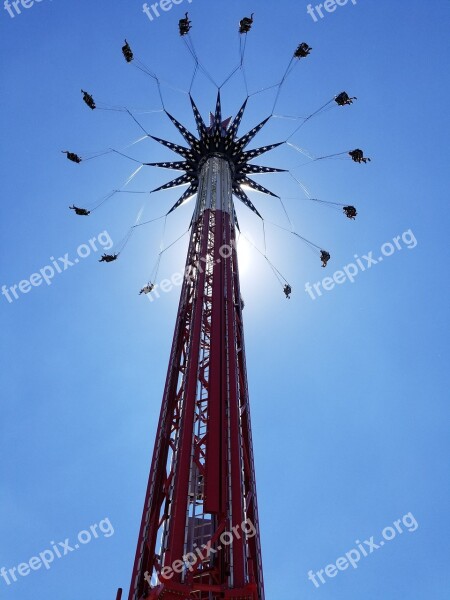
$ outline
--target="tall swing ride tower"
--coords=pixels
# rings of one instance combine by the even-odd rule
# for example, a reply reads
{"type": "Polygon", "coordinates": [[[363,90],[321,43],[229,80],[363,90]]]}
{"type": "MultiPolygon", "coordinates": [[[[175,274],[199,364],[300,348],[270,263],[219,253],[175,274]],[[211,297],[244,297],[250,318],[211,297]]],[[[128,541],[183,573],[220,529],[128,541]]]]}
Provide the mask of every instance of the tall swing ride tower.
{"type": "Polygon", "coordinates": [[[275,144],[248,151],[247,146],[269,119],[265,120],[242,137],[238,137],[238,130],[247,105],[246,100],[234,120],[223,120],[219,88],[215,110],[207,127],[194,101],[190,98],[198,133],[197,138],[172,116],[168,115],[189,146],[183,147],[158,138],[153,138],[185,159],[180,162],[151,163],[152,166],[185,171],[183,175],[158,189],[168,189],[185,183],[189,186],[172,210],[196,194],[184,280],[179,305],[132,577],[129,600],[194,598],[198,600],[234,599],[245,600],[265,600],[245,351],[241,297],[236,246],[236,216],[233,195],[260,215],[241,186],[246,185],[264,193],[276,195],[249,178],[249,174],[277,172],[282,169],[256,166],[248,162],[281,144],[275,144]]]}
{"type": "Polygon", "coordinates": [[[153,575],[160,584],[148,591],[148,598],[174,598],[264,600],[264,592],[246,366],[242,310],[236,247],[236,221],[233,192],[249,203],[239,186],[249,172],[260,172],[246,162],[268,148],[246,154],[243,149],[251,138],[236,140],[236,133],[243,109],[228,129],[222,118],[219,96],[212,126],[207,128],[193,104],[200,139],[196,139],[176,122],[191,149],[168,145],[186,159],[183,165],[172,163],[166,167],[184,169],[186,174],[166,186],[177,185],[181,179],[191,185],[179,201],[197,192],[184,280],[180,300],[140,533],[129,600],[139,600],[144,597],[153,575]]]}
{"type": "MultiPolygon", "coordinates": [[[[286,142],[277,143],[250,150],[247,146],[270,119],[272,114],[243,136],[237,134],[247,106],[248,96],[235,117],[223,120],[220,87],[215,109],[206,125],[189,91],[198,136],[194,135],[170,114],[164,110],[187,144],[183,146],[149,135],[153,139],[183,157],[181,161],[142,164],[185,172],[152,192],[189,185],[169,213],[196,196],[185,270],[139,535],[128,600],[265,600],[264,587],[243,325],[243,304],[240,288],[236,243],[237,222],[234,197],[262,218],[244,190],[248,188],[279,198],[275,194],[252,179],[251,175],[280,172],[284,169],[255,165],[251,161],[286,142]]],[[[312,49],[303,42],[297,49],[293,59],[306,58],[312,49]]],[[[342,106],[353,102],[343,91],[331,100],[342,106]]],[[[360,149],[347,152],[355,162],[367,162],[360,149]]],[[[188,16],[180,22],[180,32],[183,37],[190,31],[188,16]]],[[[248,33],[253,20],[249,18],[241,20],[240,33],[248,33]]],[[[348,218],[356,217],[356,208],[339,204],[348,218]]],[[[128,63],[133,60],[133,54],[127,42],[122,51],[128,63]]],[[[97,108],[92,96],[83,91],[85,101],[91,109],[97,108]]],[[[72,206],[78,215],[88,215],[90,211],[72,206]]],[[[82,162],[76,154],[65,152],[71,161],[82,162]]],[[[106,263],[117,259],[117,254],[102,257],[106,263]]],[[[321,250],[324,267],[331,255],[321,250]]],[[[286,284],[284,291],[289,298],[290,286],[286,284]]],[[[123,597],[120,589],[117,598],[123,597]]]]}
{"type": "Polygon", "coordinates": [[[184,157],[183,163],[154,163],[167,168],[183,169],[186,173],[163,187],[168,188],[184,183],[191,184],[175,206],[196,193],[197,197],[191,228],[184,283],[182,288],[140,533],[129,600],[173,598],[264,600],[264,592],[249,401],[247,380],[241,298],[236,247],[236,219],[233,194],[257,212],[241,187],[243,183],[261,189],[247,174],[280,170],[250,165],[248,161],[276,146],[268,146],[250,151],[244,151],[263,123],[241,138],[236,136],[245,108],[244,104],[233,122],[223,121],[219,91],[215,113],[208,128],[191,100],[199,134],[197,139],[172,117],[173,122],[188,143],[189,149],[161,140],[159,141],[184,157]],[[152,590],[152,577],[159,582],[152,590]]]}

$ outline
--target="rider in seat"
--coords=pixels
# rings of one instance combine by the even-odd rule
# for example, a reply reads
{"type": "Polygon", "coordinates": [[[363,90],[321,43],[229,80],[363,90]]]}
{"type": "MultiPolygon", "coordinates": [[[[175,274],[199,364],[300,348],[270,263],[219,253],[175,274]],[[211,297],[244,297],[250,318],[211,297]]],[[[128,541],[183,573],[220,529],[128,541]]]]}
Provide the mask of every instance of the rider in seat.
{"type": "Polygon", "coordinates": [[[253,14],[252,12],[251,17],[244,17],[240,22],[240,24],[239,33],[242,34],[250,32],[254,20],[253,18],[254,12],[253,14]]]}
{"type": "Polygon", "coordinates": [[[328,251],[322,250],[321,253],[320,257],[322,262],[322,267],[324,268],[326,267],[329,260],[330,260],[331,256],[328,251]]]}
{"type": "Polygon", "coordinates": [[[125,40],[125,44],[122,48],[122,51],[127,63],[129,63],[132,61],[134,56],[130,46],[128,43],[126,39],[125,40]]]}
{"type": "Polygon", "coordinates": [[[62,151],[62,153],[66,154],[67,158],[71,161],[77,163],[83,162],[82,161],[82,159],[76,154],[72,152],[66,151],[62,151]]]}
{"type": "Polygon", "coordinates": [[[86,209],[77,207],[74,205],[73,205],[69,207],[70,209],[75,211],[76,215],[84,216],[88,216],[90,213],[90,211],[86,209]]]}
{"type": "Polygon", "coordinates": [[[81,92],[83,95],[83,99],[87,106],[93,110],[96,108],[96,105],[94,100],[92,96],[87,92],[83,90],[81,90],[81,92]]]}
{"type": "Polygon", "coordinates": [[[139,295],[146,294],[148,294],[152,292],[154,288],[154,285],[150,282],[140,290],[139,295]]]}
{"type": "Polygon", "coordinates": [[[307,43],[304,42],[299,45],[294,54],[295,59],[296,58],[302,58],[307,57],[310,53],[312,49],[307,43]]]}
{"type": "Polygon", "coordinates": [[[290,294],[292,293],[292,289],[290,285],[288,284],[286,284],[283,290],[285,294],[287,299],[290,299],[290,294]]]}
{"type": "Polygon", "coordinates": [[[371,161],[371,159],[369,158],[364,157],[363,152],[363,151],[359,149],[355,149],[355,150],[349,152],[349,154],[354,162],[356,162],[360,164],[362,163],[366,163],[371,161]]]}
{"type": "Polygon", "coordinates": [[[107,263],[115,261],[118,257],[119,255],[118,253],[116,254],[103,254],[99,262],[107,262],[107,263]]]}
{"type": "Polygon", "coordinates": [[[183,36],[187,35],[192,27],[191,22],[188,17],[188,13],[186,11],[184,19],[180,19],[179,23],[179,27],[180,35],[183,36]]]}
{"type": "Polygon", "coordinates": [[[350,105],[354,102],[352,101],[358,99],[355,97],[350,98],[346,92],[343,92],[338,95],[335,98],[336,103],[340,106],[350,105]]]}
{"type": "Polygon", "coordinates": [[[353,220],[355,219],[357,215],[357,211],[355,207],[350,205],[349,206],[345,206],[344,205],[343,210],[345,214],[348,218],[353,220]]]}

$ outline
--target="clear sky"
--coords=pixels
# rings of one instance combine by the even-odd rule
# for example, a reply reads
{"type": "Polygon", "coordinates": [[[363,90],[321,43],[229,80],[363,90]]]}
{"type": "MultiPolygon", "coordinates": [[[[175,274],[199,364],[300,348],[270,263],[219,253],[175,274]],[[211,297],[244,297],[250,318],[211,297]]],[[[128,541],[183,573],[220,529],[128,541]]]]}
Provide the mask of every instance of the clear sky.
{"type": "MultiPolygon", "coordinates": [[[[94,237],[119,244],[143,207],[142,221],[164,215],[180,195],[178,189],[151,195],[116,195],[87,218],[74,216],[68,205],[90,206],[121,185],[138,165],[114,153],[77,165],[66,160],[60,150],[71,150],[83,155],[111,148],[121,149],[143,133],[123,111],[90,111],[81,100],[80,87],[91,92],[99,103],[142,109],[139,119],[150,133],[181,143],[179,134],[161,112],[154,81],[125,62],[120,52],[125,36],[144,63],[182,91],[189,87],[192,62],[177,32],[177,20],[189,9],[196,51],[207,69],[223,81],[238,59],[237,21],[255,10],[255,26],[248,38],[246,57],[250,92],[278,82],[299,42],[308,41],[314,52],[290,74],[274,112],[284,116],[307,116],[344,89],[359,99],[350,107],[336,107],[309,121],[291,140],[317,157],[361,147],[373,161],[365,166],[341,159],[322,160],[299,168],[306,158],[286,145],[258,162],[291,169],[314,198],[356,205],[359,214],[355,222],[327,206],[309,201],[290,175],[260,176],[256,179],[281,195],[296,232],[332,253],[327,269],[302,241],[268,222],[290,227],[279,201],[251,192],[251,198],[266,220],[267,256],[294,288],[290,301],[263,257],[243,240],[240,248],[247,352],[267,599],[318,600],[378,599],[443,600],[449,597],[448,544],[448,281],[447,265],[448,203],[448,71],[446,67],[449,2],[360,0],[311,17],[305,0],[186,1],[150,21],[138,0],[41,0],[13,17],[0,5],[2,173],[0,285],[14,286],[66,254],[73,260],[78,247],[94,237]],[[356,540],[382,540],[382,531],[410,512],[417,523],[375,551],[317,586],[308,577],[357,547],[356,540]],[[357,264],[354,283],[336,276],[340,284],[321,281],[352,263],[357,264]],[[323,291],[313,299],[304,288],[308,282],[323,291]],[[362,270],[370,251],[376,259],[384,259],[362,270]]],[[[13,568],[66,539],[73,544],[79,532],[103,521],[104,535],[14,582],[0,578],[0,599],[113,600],[118,586],[128,589],[180,289],[176,288],[152,303],[137,293],[152,273],[161,242],[161,221],[137,229],[116,264],[98,264],[102,248],[52,278],[11,300],[0,295],[1,341],[1,410],[0,567],[13,568]]],[[[194,125],[186,94],[163,86],[167,108],[189,128],[194,125]]],[[[187,236],[162,255],[158,279],[183,269],[187,236]]],[[[252,146],[286,140],[297,122],[273,118],[252,146]]],[[[251,98],[242,133],[272,112],[273,92],[251,98]]],[[[262,222],[239,202],[237,208],[242,231],[263,250],[262,222]]],[[[234,115],[246,96],[240,73],[224,87],[224,113],[234,115]]],[[[168,221],[164,241],[168,245],[188,229],[193,203],[178,210],[168,221]]],[[[126,152],[145,163],[175,157],[155,142],[146,140],[126,152]]],[[[172,173],[144,168],[128,189],[147,191],[169,180],[172,173]]],[[[201,75],[192,90],[205,117],[216,101],[214,87],[201,75]]]]}

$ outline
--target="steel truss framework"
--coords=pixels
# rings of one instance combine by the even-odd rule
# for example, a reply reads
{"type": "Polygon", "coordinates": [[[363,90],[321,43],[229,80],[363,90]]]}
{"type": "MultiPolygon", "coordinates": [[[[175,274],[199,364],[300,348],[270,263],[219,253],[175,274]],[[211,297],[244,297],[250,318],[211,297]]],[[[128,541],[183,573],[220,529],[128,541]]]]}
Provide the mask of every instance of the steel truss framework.
{"type": "Polygon", "coordinates": [[[173,342],[132,578],[129,600],[191,598],[197,600],[239,599],[244,600],[264,600],[264,591],[245,355],[241,299],[236,248],[235,211],[233,203],[233,163],[225,156],[213,152],[203,163],[199,176],[199,188],[173,342]]]}
{"type": "Polygon", "coordinates": [[[152,166],[185,171],[183,175],[155,190],[172,188],[184,184],[190,185],[172,209],[176,209],[196,193],[197,199],[191,226],[191,235],[173,342],[129,595],[129,600],[190,598],[197,600],[237,599],[242,600],[264,600],[264,588],[243,330],[242,309],[236,247],[236,218],[233,195],[259,216],[257,211],[241,187],[245,185],[264,193],[276,196],[247,175],[283,171],[249,164],[251,160],[279,146],[275,144],[247,151],[247,146],[268,121],[267,118],[241,138],[237,135],[247,103],[245,102],[234,119],[223,120],[219,90],[214,113],[207,128],[194,101],[190,98],[199,137],[197,138],[172,116],[166,113],[188,144],[188,148],[158,138],[154,139],[183,157],[181,162],[147,163],[152,166]]]}

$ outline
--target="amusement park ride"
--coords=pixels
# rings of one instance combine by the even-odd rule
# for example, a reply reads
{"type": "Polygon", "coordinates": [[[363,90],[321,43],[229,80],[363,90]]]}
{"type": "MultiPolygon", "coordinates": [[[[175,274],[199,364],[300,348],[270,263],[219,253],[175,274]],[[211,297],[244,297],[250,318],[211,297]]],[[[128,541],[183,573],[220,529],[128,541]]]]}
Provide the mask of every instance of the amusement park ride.
{"type": "MultiPolygon", "coordinates": [[[[188,184],[187,188],[168,214],[196,195],[185,271],[172,345],[128,600],[220,600],[264,600],[264,587],[243,325],[243,304],[240,288],[236,241],[238,225],[233,197],[239,199],[258,216],[262,218],[242,187],[279,197],[251,179],[250,175],[280,172],[284,169],[253,165],[252,160],[287,142],[282,142],[248,150],[248,145],[270,119],[271,115],[240,138],[238,132],[248,101],[248,97],[233,120],[223,118],[219,87],[215,110],[206,124],[189,92],[190,100],[198,132],[196,137],[170,114],[165,112],[188,145],[183,146],[148,135],[183,158],[177,162],[143,163],[149,166],[181,171],[182,175],[152,192],[188,184]]],[[[291,62],[305,59],[312,50],[305,42],[297,47],[291,62]]],[[[251,30],[254,15],[239,22],[239,30],[243,37],[251,30]]],[[[350,105],[354,99],[342,92],[331,100],[340,106],[350,105]]],[[[180,36],[189,36],[191,24],[187,15],[179,24],[180,36]]],[[[357,163],[368,161],[360,149],[345,152],[357,163]]],[[[122,53],[129,64],[136,58],[126,41],[122,53]]],[[[84,102],[92,109],[98,108],[92,96],[82,90],[84,102]]],[[[348,218],[355,219],[355,207],[339,204],[348,218]]],[[[329,253],[317,247],[324,267],[330,258],[329,253]]],[[[79,163],[83,159],[74,153],[66,152],[69,160],[79,163]]],[[[72,206],[76,214],[87,216],[92,211],[72,206]]],[[[102,262],[113,262],[120,252],[102,257],[102,262]]],[[[151,293],[154,284],[150,283],[140,293],[151,293]]],[[[286,281],[284,292],[288,298],[292,290],[286,281]]],[[[117,592],[117,600],[122,598],[122,589],[117,592]]]]}

